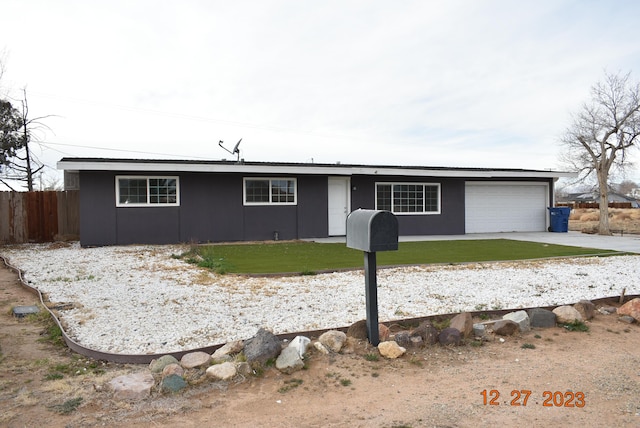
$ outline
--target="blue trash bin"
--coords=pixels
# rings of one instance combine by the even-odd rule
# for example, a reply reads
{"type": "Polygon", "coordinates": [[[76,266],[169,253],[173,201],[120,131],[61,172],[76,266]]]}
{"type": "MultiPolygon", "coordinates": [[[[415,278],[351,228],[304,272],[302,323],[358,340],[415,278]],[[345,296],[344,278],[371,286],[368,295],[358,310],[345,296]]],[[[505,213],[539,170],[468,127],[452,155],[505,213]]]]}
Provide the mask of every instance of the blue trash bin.
{"type": "Polygon", "coordinates": [[[569,215],[570,215],[571,208],[567,207],[549,207],[550,221],[550,225],[549,232],[568,232],[569,215]]]}

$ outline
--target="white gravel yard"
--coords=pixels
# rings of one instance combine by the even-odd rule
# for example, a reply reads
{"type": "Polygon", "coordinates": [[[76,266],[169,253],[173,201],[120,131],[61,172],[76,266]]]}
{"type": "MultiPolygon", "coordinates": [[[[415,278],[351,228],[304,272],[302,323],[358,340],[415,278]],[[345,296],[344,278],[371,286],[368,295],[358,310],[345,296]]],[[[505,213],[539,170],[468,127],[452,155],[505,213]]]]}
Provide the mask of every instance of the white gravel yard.
{"type": "MultiPolygon", "coordinates": [[[[23,272],[27,281],[46,295],[50,302],[73,304],[73,308],[59,311],[70,337],[83,346],[104,352],[124,354],[142,354],[172,352],[224,343],[231,340],[251,338],[259,327],[266,327],[277,333],[346,326],[365,317],[365,291],[363,271],[358,271],[302,276],[271,278],[216,275],[171,257],[187,248],[178,245],[82,248],[77,244],[45,244],[0,247],[0,253],[23,272]]],[[[628,295],[640,294],[640,256],[617,256],[602,258],[585,258],[539,261],[475,264],[471,265],[404,267],[378,270],[378,300],[380,321],[476,310],[507,309],[575,303],[579,300],[616,296],[625,288],[628,295]]]]}

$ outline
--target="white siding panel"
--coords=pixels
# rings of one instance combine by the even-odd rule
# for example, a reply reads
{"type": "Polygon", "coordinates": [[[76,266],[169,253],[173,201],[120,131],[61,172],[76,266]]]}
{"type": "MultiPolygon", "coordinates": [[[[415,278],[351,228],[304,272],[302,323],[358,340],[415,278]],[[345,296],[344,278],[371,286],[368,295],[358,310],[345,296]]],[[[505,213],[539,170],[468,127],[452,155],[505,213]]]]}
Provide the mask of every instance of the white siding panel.
{"type": "Polygon", "coordinates": [[[548,184],[535,183],[491,183],[467,182],[465,188],[465,233],[525,232],[547,231],[548,184]]]}

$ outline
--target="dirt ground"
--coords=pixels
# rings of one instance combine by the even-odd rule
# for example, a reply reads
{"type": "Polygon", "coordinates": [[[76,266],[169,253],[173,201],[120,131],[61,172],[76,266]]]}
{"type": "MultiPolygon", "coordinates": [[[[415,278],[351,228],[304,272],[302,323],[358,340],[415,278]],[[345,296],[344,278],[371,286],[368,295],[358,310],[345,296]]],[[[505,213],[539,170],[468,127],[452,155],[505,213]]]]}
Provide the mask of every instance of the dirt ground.
{"type": "MultiPolygon", "coordinates": [[[[609,214],[610,230],[616,234],[640,234],[640,209],[629,209],[609,208],[609,214]]],[[[569,220],[569,230],[574,231],[580,231],[586,233],[596,233],[598,229],[599,215],[599,210],[591,208],[585,208],[581,209],[572,209],[569,220]]]]}
{"type": "Polygon", "coordinates": [[[22,288],[13,272],[0,267],[0,427],[31,427],[45,424],[49,427],[245,426],[346,427],[453,427],[553,425],[567,427],[605,426],[640,427],[640,325],[619,322],[616,315],[599,315],[589,324],[589,332],[570,332],[563,328],[539,329],[501,342],[496,338],[480,346],[475,342],[452,348],[439,346],[413,351],[396,360],[375,359],[376,350],[361,342],[353,353],[328,356],[311,353],[306,369],[287,376],[270,367],[261,375],[224,383],[197,381],[185,391],[169,395],[154,390],[151,397],[140,402],[115,401],[107,382],[120,374],[146,370],[146,366],[123,365],[89,360],[43,340],[44,321],[37,317],[15,318],[10,310],[15,306],[36,304],[36,297],[22,288]]]}

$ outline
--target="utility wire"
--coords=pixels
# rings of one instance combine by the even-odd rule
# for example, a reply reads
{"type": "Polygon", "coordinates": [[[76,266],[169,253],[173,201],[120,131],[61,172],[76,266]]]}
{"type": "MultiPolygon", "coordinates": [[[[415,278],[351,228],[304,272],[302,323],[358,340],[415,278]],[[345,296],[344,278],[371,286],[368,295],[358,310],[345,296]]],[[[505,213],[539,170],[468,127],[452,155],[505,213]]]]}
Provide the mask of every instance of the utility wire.
{"type": "Polygon", "coordinates": [[[194,121],[226,124],[245,128],[306,135],[319,136],[317,137],[348,139],[364,140],[364,137],[349,135],[327,133],[298,128],[244,122],[178,113],[150,109],[146,108],[132,107],[102,102],[71,97],[48,94],[40,92],[31,91],[29,94],[52,99],[60,99],[75,103],[80,103],[127,111],[174,118],[194,121]]]}
{"type": "MultiPolygon", "coordinates": [[[[112,148],[94,146],[80,145],[69,144],[40,141],[39,143],[45,145],[66,146],[71,147],[93,149],[118,152],[131,153],[153,155],[165,156],[178,157],[184,157],[198,159],[212,159],[209,157],[203,157],[188,155],[181,154],[181,155],[165,153],[142,151],[129,150],[112,148]]],[[[60,151],[53,148],[49,148],[57,151],[64,154],[64,153],[60,151]]]]}

